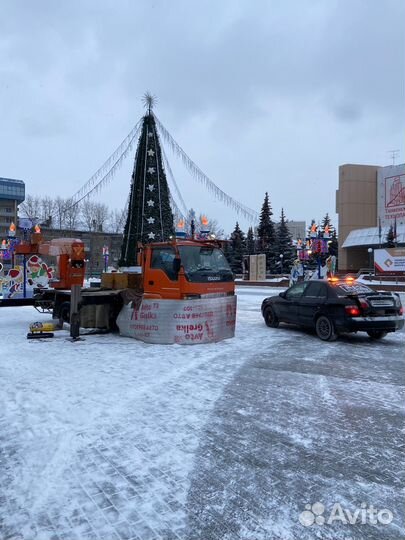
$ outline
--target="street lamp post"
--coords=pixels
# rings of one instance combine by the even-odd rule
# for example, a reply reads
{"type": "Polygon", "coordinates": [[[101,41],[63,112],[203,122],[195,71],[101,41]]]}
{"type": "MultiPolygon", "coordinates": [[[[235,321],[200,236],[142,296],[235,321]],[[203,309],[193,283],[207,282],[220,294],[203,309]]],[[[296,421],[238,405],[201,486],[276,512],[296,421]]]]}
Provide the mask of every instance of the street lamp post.
{"type": "Polygon", "coordinates": [[[372,260],[373,248],[369,247],[368,249],[369,261],[369,278],[371,282],[372,269],[373,271],[372,260]]]}
{"type": "Polygon", "coordinates": [[[315,253],[316,255],[317,269],[318,279],[321,279],[321,259],[320,255],[321,251],[321,231],[319,225],[318,228],[314,222],[311,227],[309,236],[311,244],[311,253],[315,253]]]}
{"type": "Polygon", "coordinates": [[[106,273],[108,268],[109,252],[109,247],[105,245],[103,248],[104,266],[104,272],[106,273]]]}
{"type": "Polygon", "coordinates": [[[15,222],[12,222],[9,227],[8,236],[7,236],[11,251],[11,267],[14,268],[15,264],[15,256],[14,249],[17,242],[16,237],[16,227],[14,223],[15,222]]]}
{"type": "Polygon", "coordinates": [[[281,274],[283,274],[283,259],[284,255],[282,254],[279,255],[280,258],[280,262],[281,274]]]}

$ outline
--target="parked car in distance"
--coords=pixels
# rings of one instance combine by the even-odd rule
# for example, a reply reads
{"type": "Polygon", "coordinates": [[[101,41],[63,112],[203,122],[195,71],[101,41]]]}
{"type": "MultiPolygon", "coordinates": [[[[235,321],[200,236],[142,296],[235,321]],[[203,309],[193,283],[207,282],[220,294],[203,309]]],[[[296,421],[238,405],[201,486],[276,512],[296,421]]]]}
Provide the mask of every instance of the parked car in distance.
{"type": "Polygon", "coordinates": [[[328,341],[333,341],[342,333],[364,331],[373,339],[382,339],[387,333],[402,329],[404,325],[403,309],[399,295],[395,293],[374,291],[367,286],[352,279],[341,280],[335,277],[328,280],[313,280],[298,283],[276,296],[266,298],[262,304],[261,309],[266,325],[275,328],[283,322],[314,329],[321,340],[328,341]]]}

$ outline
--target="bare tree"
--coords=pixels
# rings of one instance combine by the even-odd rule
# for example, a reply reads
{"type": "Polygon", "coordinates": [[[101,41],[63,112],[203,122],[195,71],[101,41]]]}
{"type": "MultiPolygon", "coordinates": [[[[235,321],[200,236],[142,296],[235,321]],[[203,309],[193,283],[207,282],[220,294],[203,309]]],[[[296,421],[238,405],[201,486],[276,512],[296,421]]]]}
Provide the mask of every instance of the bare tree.
{"type": "Polygon", "coordinates": [[[216,238],[224,238],[224,231],[218,224],[217,220],[209,218],[206,214],[201,214],[197,217],[195,210],[191,208],[188,213],[185,219],[186,223],[186,233],[189,237],[191,234],[191,222],[194,221],[194,230],[195,234],[199,234],[203,228],[210,231],[210,233],[216,236],[216,238]],[[204,222],[208,221],[208,223],[201,224],[204,219],[204,222]]]}
{"type": "Polygon", "coordinates": [[[70,230],[74,230],[77,228],[79,221],[81,212],[81,208],[80,203],[74,204],[74,200],[70,198],[65,200],[64,226],[70,230]]]}
{"type": "Polygon", "coordinates": [[[109,216],[109,210],[106,204],[100,203],[96,203],[86,200],[82,204],[82,208],[81,215],[83,223],[85,227],[88,231],[102,231],[105,229],[109,216]]]}
{"type": "Polygon", "coordinates": [[[66,202],[66,200],[59,196],[55,198],[55,214],[57,226],[57,228],[62,229],[65,225],[66,202]]]}
{"type": "Polygon", "coordinates": [[[41,212],[41,199],[37,196],[27,195],[27,196],[24,202],[20,204],[20,208],[24,216],[28,218],[34,223],[40,220],[41,212]]]}
{"type": "Polygon", "coordinates": [[[51,225],[52,219],[55,209],[55,200],[48,196],[44,196],[46,197],[41,197],[40,201],[41,207],[41,215],[40,215],[42,224],[43,223],[48,221],[50,226],[51,225]]]}
{"type": "Polygon", "coordinates": [[[196,220],[196,232],[200,232],[201,231],[203,219],[208,221],[207,229],[210,231],[210,234],[215,235],[216,238],[223,238],[224,236],[224,231],[219,225],[217,220],[213,219],[210,218],[203,214],[200,214],[198,220],[196,220]]]}
{"type": "Polygon", "coordinates": [[[81,209],[81,216],[82,222],[86,230],[90,231],[94,231],[96,227],[95,215],[95,211],[94,209],[95,203],[87,199],[83,201],[81,209]]]}
{"type": "Polygon", "coordinates": [[[125,212],[122,210],[114,209],[116,210],[111,211],[109,215],[109,221],[108,225],[110,232],[116,233],[117,234],[123,232],[125,221],[126,215],[125,217],[125,212]]]}
{"type": "Polygon", "coordinates": [[[209,219],[209,229],[211,234],[215,235],[215,237],[219,239],[224,238],[225,234],[223,228],[221,228],[216,219],[209,219]]]}
{"type": "Polygon", "coordinates": [[[96,230],[98,231],[102,231],[104,230],[108,220],[109,216],[109,210],[107,205],[102,203],[95,203],[94,208],[94,217],[96,224],[96,230]]]}

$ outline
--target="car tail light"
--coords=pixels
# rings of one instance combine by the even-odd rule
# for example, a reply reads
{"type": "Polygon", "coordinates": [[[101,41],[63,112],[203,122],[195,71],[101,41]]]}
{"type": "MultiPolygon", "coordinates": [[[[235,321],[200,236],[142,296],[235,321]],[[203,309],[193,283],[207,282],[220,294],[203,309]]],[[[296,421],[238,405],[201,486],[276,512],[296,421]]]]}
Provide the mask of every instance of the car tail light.
{"type": "Polygon", "coordinates": [[[345,307],[345,311],[346,315],[351,316],[359,316],[360,314],[361,313],[359,308],[355,305],[346,305],[345,307]]]}
{"type": "Polygon", "coordinates": [[[403,307],[404,306],[401,306],[399,312],[400,315],[403,315],[404,312],[403,307]]]}

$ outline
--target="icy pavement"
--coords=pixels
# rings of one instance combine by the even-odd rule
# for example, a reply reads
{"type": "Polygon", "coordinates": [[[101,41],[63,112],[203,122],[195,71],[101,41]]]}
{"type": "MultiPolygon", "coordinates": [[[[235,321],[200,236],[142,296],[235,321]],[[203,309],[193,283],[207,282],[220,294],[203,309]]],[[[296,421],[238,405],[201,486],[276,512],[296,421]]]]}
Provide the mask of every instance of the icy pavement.
{"type": "MultiPolygon", "coordinates": [[[[236,338],[216,344],[185,347],[149,345],[113,335],[86,336],[84,342],[70,343],[65,332],[48,341],[26,341],[28,322],[50,319],[29,308],[1,308],[0,405],[0,539],[30,540],[67,539],[144,540],[153,539],[212,540],[367,539],[392,540],[404,537],[404,332],[391,335],[377,344],[361,334],[324,345],[313,335],[290,328],[267,329],[260,314],[261,299],[280,290],[240,288],[236,338]],[[365,512],[371,507],[393,513],[392,522],[371,524],[365,512]],[[315,508],[317,516],[305,505],[319,503],[315,508]],[[338,518],[328,523],[332,509],[338,518]],[[355,524],[348,523],[349,511],[355,524]],[[318,523],[307,525],[317,517],[318,523]]],[[[388,522],[391,514],[380,514],[388,522]]]]}

